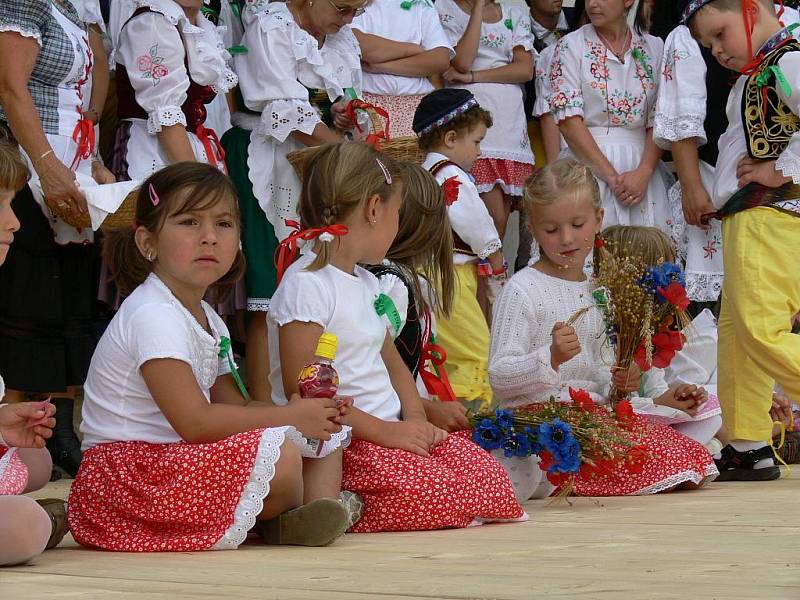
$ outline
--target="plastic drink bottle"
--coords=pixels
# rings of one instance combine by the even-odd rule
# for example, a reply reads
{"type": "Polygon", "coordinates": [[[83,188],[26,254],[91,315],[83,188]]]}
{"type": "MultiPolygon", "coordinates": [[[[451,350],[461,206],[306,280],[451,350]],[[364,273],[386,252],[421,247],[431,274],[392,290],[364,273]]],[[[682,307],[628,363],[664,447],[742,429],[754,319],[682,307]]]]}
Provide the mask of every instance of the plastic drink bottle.
{"type": "MultiPolygon", "coordinates": [[[[307,398],[333,398],[337,393],[339,385],[339,376],[332,363],[335,359],[338,342],[337,335],[330,333],[323,333],[319,339],[315,354],[315,361],[306,365],[302,368],[298,377],[298,390],[301,396],[307,398]]],[[[317,439],[307,439],[309,444],[318,456],[321,452],[324,441],[317,439]]]]}

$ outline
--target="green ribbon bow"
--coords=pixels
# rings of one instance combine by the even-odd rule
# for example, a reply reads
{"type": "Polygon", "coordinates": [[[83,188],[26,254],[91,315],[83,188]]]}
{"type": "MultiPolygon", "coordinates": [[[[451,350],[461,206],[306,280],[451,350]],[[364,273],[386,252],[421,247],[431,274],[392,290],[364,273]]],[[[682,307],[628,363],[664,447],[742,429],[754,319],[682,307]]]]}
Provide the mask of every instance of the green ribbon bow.
{"type": "Polygon", "coordinates": [[[243,45],[237,45],[227,48],[227,50],[232,56],[235,55],[248,54],[248,48],[243,45]]]}
{"type": "Polygon", "coordinates": [[[755,81],[757,87],[761,88],[768,85],[773,77],[774,77],[786,97],[790,97],[792,93],[792,89],[785,76],[781,68],[777,65],[771,65],[764,70],[763,72],[756,76],[755,81]]]}
{"type": "Polygon", "coordinates": [[[504,23],[505,26],[508,30],[513,31],[513,22],[511,18],[509,18],[505,20],[504,23]]]}
{"type": "Polygon", "coordinates": [[[404,10],[410,10],[416,4],[422,4],[428,7],[433,8],[433,3],[429,0],[404,0],[399,6],[404,10]]]}
{"type": "Polygon", "coordinates": [[[377,297],[374,303],[374,307],[378,316],[386,316],[390,323],[396,336],[399,333],[401,324],[401,318],[393,300],[387,295],[381,292],[377,297]]]}
{"type": "Polygon", "coordinates": [[[236,0],[230,0],[229,5],[234,16],[240,19],[241,19],[241,15],[240,10],[238,4],[236,0]]]}
{"type": "Polygon", "coordinates": [[[237,386],[242,395],[245,399],[249,400],[249,396],[246,388],[242,380],[232,356],[231,347],[231,340],[227,337],[221,336],[219,344],[219,349],[218,356],[227,358],[228,363],[237,386]]]}
{"type": "Polygon", "coordinates": [[[646,73],[650,81],[654,81],[653,75],[653,71],[652,67],[649,63],[649,57],[638,48],[634,48],[632,51],[632,55],[634,59],[640,64],[646,73]]]}

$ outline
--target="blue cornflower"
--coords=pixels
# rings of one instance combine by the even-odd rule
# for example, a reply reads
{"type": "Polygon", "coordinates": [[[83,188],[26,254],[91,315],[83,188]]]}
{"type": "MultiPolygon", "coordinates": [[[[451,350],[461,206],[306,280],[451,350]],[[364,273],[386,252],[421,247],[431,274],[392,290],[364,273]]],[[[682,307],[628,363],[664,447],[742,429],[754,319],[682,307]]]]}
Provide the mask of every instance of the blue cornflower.
{"type": "Polygon", "coordinates": [[[489,451],[499,449],[503,443],[503,434],[501,430],[493,420],[486,418],[476,425],[473,431],[472,438],[475,443],[482,448],[489,451]]]}
{"type": "Polygon", "coordinates": [[[570,441],[574,439],[571,426],[556,417],[553,421],[540,424],[539,428],[538,439],[539,443],[555,457],[565,450],[570,441]]]}
{"type": "Polygon", "coordinates": [[[539,431],[537,426],[535,429],[527,425],[524,429],[524,434],[528,439],[528,443],[530,450],[529,454],[533,455],[534,454],[538,455],[542,452],[543,448],[538,439],[539,431]]]}
{"type": "Polygon", "coordinates": [[[513,420],[513,412],[510,410],[504,410],[498,408],[495,413],[496,417],[497,425],[506,432],[510,432],[513,428],[514,425],[513,420]]]}
{"type": "Polygon", "coordinates": [[[578,472],[581,464],[581,449],[580,445],[576,439],[570,435],[570,438],[554,456],[556,462],[555,467],[559,472],[568,473],[573,473],[578,472]]]}

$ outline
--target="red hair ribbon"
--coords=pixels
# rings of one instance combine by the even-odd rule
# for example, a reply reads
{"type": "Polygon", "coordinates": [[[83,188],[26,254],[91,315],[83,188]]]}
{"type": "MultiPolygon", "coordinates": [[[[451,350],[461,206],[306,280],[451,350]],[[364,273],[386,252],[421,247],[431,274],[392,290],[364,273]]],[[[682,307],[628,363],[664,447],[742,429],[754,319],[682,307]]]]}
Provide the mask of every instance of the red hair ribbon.
{"type": "Polygon", "coordinates": [[[443,180],[442,186],[444,193],[444,199],[446,206],[450,206],[458,199],[460,187],[462,183],[456,175],[443,180]]]}
{"type": "MultiPolygon", "coordinates": [[[[755,0],[742,0],[741,4],[742,18],[746,34],[748,53],[752,58],[742,69],[741,73],[748,76],[753,74],[765,57],[765,55],[761,53],[753,57],[752,39],[752,35],[755,25],[753,14],[753,4],[755,0]]],[[[781,20],[784,10],[783,0],[774,0],[780,7],[777,16],[778,20],[783,24],[781,20]]],[[[764,102],[767,102],[766,93],[764,90],[764,102]]],[[[791,37],[784,42],[783,43],[790,41],[791,37]]]]}
{"type": "Polygon", "coordinates": [[[389,113],[385,110],[372,104],[359,99],[353,99],[347,105],[345,111],[347,116],[355,126],[358,132],[363,133],[364,131],[357,119],[356,110],[360,110],[372,109],[385,120],[385,126],[383,131],[378,133],[369,133],[364,141],[368,144],[372,145],[377,150],[381,150],[381,140],[388,141],[389,137],[390,121],[389,113]]]}
{"type": "Polygon", "coordinates": [[[326,227],[316,228],[300,229],[300,224],[295,221],[286,219],[285,221],[286,225],[296,230],[286,237],[279,245],[276,252],[275,263],[277,270],[277,281],[280,282],[285,271],[295,260],[299,252],[298,245],[298,240],[311,240],[317,238],[323,233],[327,233],[333,236],[345,236],[349,231],[346,225],[338,224],[334,224],[326,227]]]}
{"type": "MultiPolygon", "coordinates": [[[[195,133],[202,143],[210,165],[216,167],[220,164],[225,165],[225,153],[216,133],[213,129],[204,127],[204,124],[198,124],[195,133]]],[[[227,174],[227,169],[224,170],[227,174]]]]}
{"type": "Polygon", "coordinates": [[[82,160],[88,159],[94,154],[95,148],[95,137],[94,124],[91,120],[85,119],[80,119],[77,123],[72,134],[72,139],[77,143],[77,149],[71,165],[71,170],[75,170],[82,160]]]}

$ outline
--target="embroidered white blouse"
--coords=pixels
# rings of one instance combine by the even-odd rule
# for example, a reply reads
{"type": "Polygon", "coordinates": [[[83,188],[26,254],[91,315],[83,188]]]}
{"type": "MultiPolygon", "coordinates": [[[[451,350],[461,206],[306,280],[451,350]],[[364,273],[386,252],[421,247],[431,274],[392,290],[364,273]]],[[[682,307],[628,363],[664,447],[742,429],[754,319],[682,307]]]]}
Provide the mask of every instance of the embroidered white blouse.
{"type": "MultiPolygon", "coordinates": [[[[447,165],[439,170],[435,175],[436,180],[441,185],[447,178],[456,177],[460,183],[458,199],[450,205],[447,209],[452,229],[471,249],[482,260],[503,247],[493,221],[469,174],[464,171],[456,165],[447,165]]],[[[445,155],[432,152],[427,155],[422,167],[429,170],[440,161],[449,160],[445,155]]],[[[475,261],[474,257],[456,252],[454,256],[454,264],[464,264],[475,261]]]]}
{"type": "MultiPolygon", "coordinates": [[[[354,19],[352,26],[356,30],[395,41],[418,44],[427,51],[441,47],[449,49],[451,59],[454,55],[454,51],[440,24],[434,5],[430,0],[374,0],[367,6],[364,14],[354,19]]],[[[399,96],[427,94],[435,89],[425,77],[407,77],[382,73],[364,73],[363,91],[371,94],[399,96]]]]}
{"type": "Polygon", "coordinates": [[[297,220],[300,181],[285,157],[289,152],[302,148],[302,144],[289,135],[295,131],[311,134],[322,119],[310,102],[308,89],[324,89],[331,101],[343,95],[346,88],[352,88],[360,95],[362,80],[359,46],[350,26],[343,26],[336,34],[328,35],[321,48],[316,40],[296,23],[286,4],[281,2],[271,3],[257,1],[247,5],[242,14],[245,30],[242,42],[248,49],[248,53],[235,56],[235,65],[240,78],[240,89],[247,109],[260,113],[260,118],[239,114],[234,118],[236,124],[252,131],[248,160],[249,174],[255,196],[274,228],[278,239],[284,239],[291,231],[285,224],[286,219],[297,220]]]}

